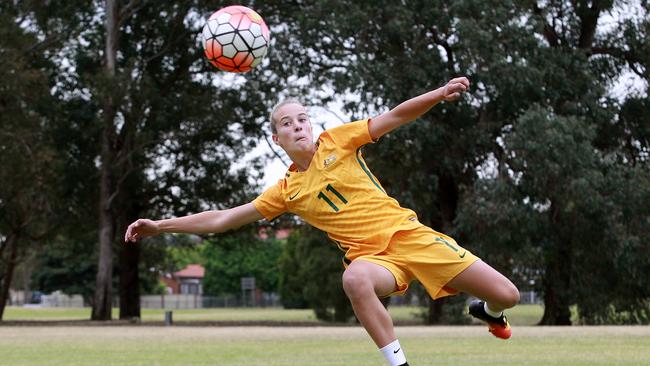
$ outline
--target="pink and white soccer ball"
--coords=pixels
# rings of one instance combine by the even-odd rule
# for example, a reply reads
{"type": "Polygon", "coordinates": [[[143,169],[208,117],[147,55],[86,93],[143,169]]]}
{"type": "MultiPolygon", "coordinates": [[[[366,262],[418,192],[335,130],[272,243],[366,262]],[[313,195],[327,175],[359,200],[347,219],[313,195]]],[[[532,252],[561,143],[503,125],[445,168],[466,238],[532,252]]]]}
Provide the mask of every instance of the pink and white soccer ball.
{"type": "Polygon", "coordinates": [[[247,72],[259,65],[267,52],[269,46],[270,34],[268,27],[260,15],[248,7],[234,5],[220,9],[211,15],[203,28],[202,35],[202,42],[205,54],[209,61],[219,69],[230,72],[247,72]]]}

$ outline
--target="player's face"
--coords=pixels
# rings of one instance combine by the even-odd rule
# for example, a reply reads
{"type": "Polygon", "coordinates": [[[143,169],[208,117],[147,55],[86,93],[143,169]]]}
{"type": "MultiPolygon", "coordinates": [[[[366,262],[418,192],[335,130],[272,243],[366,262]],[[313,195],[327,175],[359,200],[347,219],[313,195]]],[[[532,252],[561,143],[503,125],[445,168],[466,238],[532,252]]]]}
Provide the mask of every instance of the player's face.
{"type": "Polygon", "coordinates": [[[291,103],[282,106],[276,110],[274,117],[277,134],[273,135],[274,142],[283,148],[286,152],[301,151],[307,151],[313,148],[313,142],[312,127],[309,118],[305,109],[301,104],[291,103]]]}

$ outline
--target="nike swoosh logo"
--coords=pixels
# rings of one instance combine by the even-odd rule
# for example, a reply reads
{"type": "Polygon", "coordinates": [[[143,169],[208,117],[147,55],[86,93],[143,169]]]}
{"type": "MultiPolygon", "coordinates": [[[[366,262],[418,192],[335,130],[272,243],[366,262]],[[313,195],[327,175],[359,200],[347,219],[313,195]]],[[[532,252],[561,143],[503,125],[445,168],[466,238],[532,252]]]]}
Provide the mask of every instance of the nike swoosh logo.
{"type": "Polygon", "coordinates": [[[395,354],[399,352],[401,348],[399,348],[395,350],[392,352],[395,354]]]}
{"type": "Polygon", "coordinates": [[[460,253],[459,256],[460,258],[464,258],[467,252],[466,251],[461,255],[460,253]]]}
{"type": "Polygon", "coordinates": [[[299,189],[298,192],[297,192],[292,196],[289,197],[289,200],[292,200],[300,193],[301,189],[299,189]]]}

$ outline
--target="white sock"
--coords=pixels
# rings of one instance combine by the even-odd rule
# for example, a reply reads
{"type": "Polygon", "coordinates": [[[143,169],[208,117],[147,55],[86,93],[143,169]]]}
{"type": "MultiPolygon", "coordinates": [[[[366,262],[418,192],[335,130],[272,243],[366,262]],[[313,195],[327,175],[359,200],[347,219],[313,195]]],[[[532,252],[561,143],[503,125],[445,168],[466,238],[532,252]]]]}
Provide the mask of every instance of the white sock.
{"type": "Polygon", "coordinates": [[[390,366],[398,366],[406,363],[406,358],[398,340],[396,340],[387,345],[380,349],[380,350],[388,362],[390,366]]]}
{"type": "Polygon", "coordinates": [[[494,311],[490,309],[487,302],[484,302],[484,309],[487,314],[495,318],[498,318],[502,316],[503,312],[501,311],[494,311]]]}

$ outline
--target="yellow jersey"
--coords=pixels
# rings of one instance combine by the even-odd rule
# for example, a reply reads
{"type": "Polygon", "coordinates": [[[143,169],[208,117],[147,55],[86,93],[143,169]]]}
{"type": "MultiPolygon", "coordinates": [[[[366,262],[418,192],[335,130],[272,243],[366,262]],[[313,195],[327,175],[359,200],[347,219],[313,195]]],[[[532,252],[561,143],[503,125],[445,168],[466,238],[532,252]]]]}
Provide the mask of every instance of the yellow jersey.
{"type": "Polygon", "coordinates": [[[349,262],[360,256],[380,253],[386,249],[392,236],[398,231],[413,229],[421,226],[414,211],[401,207],[396,200],[387,195],[379,181],[370,171],[361,154],[361,147],[373,141],[368,130],[369,119],[348,123],[325,131],[318,137],[317,150],[307,170],[299,173],[295,164],[291,165],[283,178],[256,198],[253,203],[256,208],[266,219],[271,220],[286,212],[296,214],[308,223],[325,232],[342,250],[346,251],[345,261],[349,262]]]}

